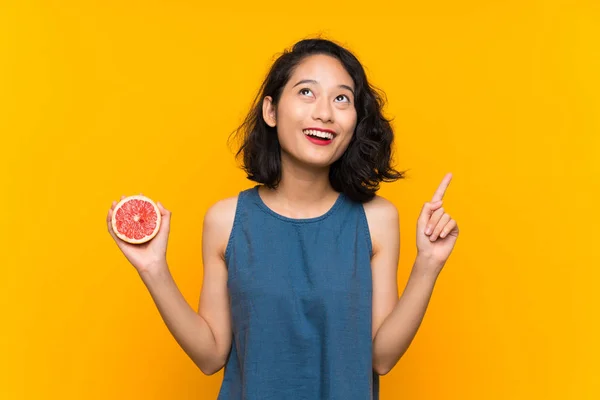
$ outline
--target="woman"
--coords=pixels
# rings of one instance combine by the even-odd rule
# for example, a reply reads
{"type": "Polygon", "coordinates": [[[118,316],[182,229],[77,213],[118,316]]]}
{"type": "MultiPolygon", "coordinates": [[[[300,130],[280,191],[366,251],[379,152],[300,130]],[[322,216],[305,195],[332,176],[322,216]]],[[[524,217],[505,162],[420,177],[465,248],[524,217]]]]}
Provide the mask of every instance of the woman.
{"type": "Polygon", "coordinates": [[[140,274],[170,332],[203,373],[210,375],[226,367],[218,399],[378,399],[380,376],[389,372],[408,348],[424,316],[437,277],[451,252],[459,232],[456,222],[444,211],[441,201],[452,175],[446,175],[430,202],[425,203],[417,224],[417,255],[408,284],[399,300],[397,282],[399,251],[399,221],[396,206],[376,194],[380,182],[400,179],[405,176],[391,167],[393,131],[382,113],[383,100],[368,83],[363,67],[352,53],[329,40],[313,39],[298,42],[276,60],[261,87],[253,108],[237,132],[242,144],[239,149],[248,178],[259,184],[211,206],[205,215],[202,242],[204,273],[198,314],[187,304],[170,274],[165,260],[171,213],[158,203],[164,220],[157,236],[145,245],[130,245],[118,239],[107,224],[118,246],[140,274]]]}

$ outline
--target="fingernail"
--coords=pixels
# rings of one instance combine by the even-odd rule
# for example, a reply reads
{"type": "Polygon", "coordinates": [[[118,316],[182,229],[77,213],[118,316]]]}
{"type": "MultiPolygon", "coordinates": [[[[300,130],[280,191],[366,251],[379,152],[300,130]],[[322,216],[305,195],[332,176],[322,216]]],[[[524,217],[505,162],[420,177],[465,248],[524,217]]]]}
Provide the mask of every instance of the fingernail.
{"type": "Polygon", "coordinates": [[[444,238],[446,236],[446,232],[442,232],[440,236],[440,238],[444,238]]]}
{"type": "Polygon", "coordinates": [[[425,233],[428,235],[431,234],[432,229],[433,228],[429,227],[427,228],[425,233]]]}

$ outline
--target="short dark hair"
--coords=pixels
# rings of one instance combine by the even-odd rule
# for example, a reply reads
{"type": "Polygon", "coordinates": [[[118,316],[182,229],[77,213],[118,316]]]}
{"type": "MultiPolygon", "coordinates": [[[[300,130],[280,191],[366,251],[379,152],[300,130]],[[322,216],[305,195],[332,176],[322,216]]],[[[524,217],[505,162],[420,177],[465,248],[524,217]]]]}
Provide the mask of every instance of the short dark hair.
{"type": "Polygon", "coordinates": [[[399,172],[391,166],[394,134],[389,120],[383,116],[382,109],[385,103],[385,94],[369,83],[362,65],[350,51],[330,40],[315,38],[298,41],[290,50],[285,50],[275,61],[256,95],[251,109],[244,121],[233,133],[241,141],[235,158],[243,157],[242,169],[247,173],[247,178],[275,189],[281,180],[281,150],[275,128],[269,126],[263,118],[262,103],[265,96],[272,96],[274,106],[278,104],[282,91],[298,64],[310,55],[324,54],[335,58],[340,61],[355,83],[355,106],[357,114],[357,121],[354,134],[346,150],[341,157],[331,165],[329,176],[332,187],[355,201],[366,202],[374,197],[382,181],[390,182],[403,178],[406,171],[399,172]]]}

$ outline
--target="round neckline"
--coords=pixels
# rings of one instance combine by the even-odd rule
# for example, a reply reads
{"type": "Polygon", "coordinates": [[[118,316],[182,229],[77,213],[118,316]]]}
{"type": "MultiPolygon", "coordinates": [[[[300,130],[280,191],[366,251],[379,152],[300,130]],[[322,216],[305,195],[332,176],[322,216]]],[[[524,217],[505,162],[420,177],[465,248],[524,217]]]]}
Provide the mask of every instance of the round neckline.
{"type": "Polygon", "coordinates": [[[274,211],[269,207],[266,204],[261,197],[258,190],[261,185],[257,185],[253,188],[253,192],[259,206],[262,209],[267,213],[279,219],[287,222],[298,223],[307,223],[316,222],[322,220],[326,218],[334,212],[336,208],[340,205],[343,199],[344,194],[340,191],[337,198],[333,205],[323,214],[319,216],[308,218],[293,218],[285,216],[274,211]]]}

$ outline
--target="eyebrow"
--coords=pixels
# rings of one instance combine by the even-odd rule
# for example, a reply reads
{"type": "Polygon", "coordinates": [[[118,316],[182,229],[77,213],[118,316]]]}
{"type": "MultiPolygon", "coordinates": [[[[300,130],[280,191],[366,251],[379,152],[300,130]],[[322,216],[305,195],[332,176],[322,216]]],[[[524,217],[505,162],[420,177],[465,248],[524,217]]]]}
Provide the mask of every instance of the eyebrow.
{"type": "MultiPolygon", "coordinates": [[[[315,80],[314,80],[304,79],[306,80],[302,80],[296,83],[293,87],[295,87],[302,84],[317,84],[319,83],[315,80]]],[[[355,95],[354,91],[350,86],[342,84],[338,85],[339,88],[346,89],[352,93],[354,95],[355,95]]]]}

